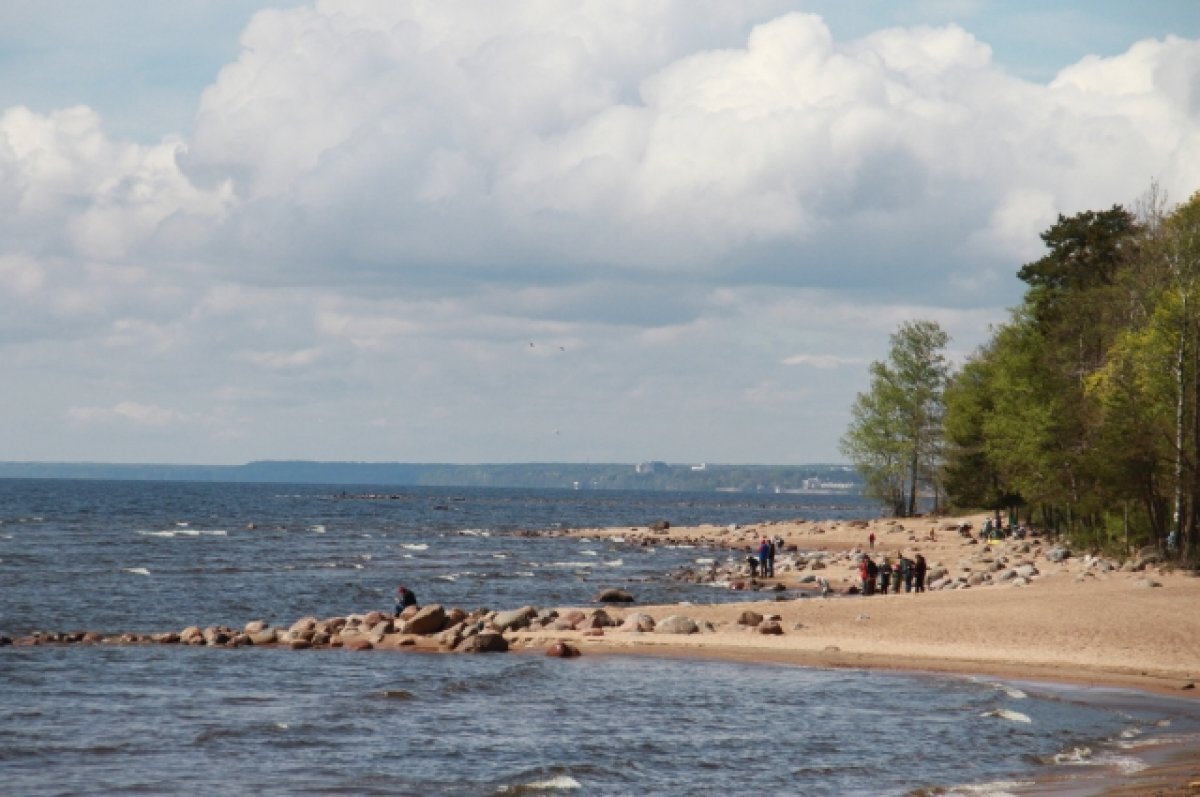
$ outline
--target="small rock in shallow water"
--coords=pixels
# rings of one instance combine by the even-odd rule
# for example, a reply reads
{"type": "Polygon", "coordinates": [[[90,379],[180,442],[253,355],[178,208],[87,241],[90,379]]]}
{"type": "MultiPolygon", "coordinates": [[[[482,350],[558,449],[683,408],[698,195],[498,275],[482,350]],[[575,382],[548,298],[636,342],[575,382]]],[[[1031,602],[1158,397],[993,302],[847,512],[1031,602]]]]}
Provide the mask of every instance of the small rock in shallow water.
{"type": "Polygon", "coordinates": [[[485,632],[467,638],[455,649],[457,652],[470,653],[506,652],[509,648],[507,640],[499,633],[485,632]]]}
{"type": "Polygon", "coordinates": [[[382,693],[384,698],[393,699],[408,700],[414,697],[413,693],[406,690],[386,690],[382,693]]]}
{"type": "Polygon", "coordinates": [[[546,648],[545,652],[547,656],[565,658],[579,656],[580,652],[577,648],[567,643],[559,641],[553,643],[546,648]]]}

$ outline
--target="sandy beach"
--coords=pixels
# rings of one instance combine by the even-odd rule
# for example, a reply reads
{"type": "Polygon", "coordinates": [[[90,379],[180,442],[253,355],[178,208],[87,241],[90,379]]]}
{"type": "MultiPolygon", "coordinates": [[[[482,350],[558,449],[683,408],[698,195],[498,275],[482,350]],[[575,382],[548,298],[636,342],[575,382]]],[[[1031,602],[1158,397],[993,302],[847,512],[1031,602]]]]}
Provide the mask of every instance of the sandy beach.
{"type": "MultiPolygon", "coordinates": [[[[735,527],[606,529],[572,532],[585,537],[615,537],[646,546],[696,545],[698,560],[728,560],[728,550],[750,553],[762,537],[783,539],[774,578],[751,579],[746,573],[718,572],[713,589],[743,589],[746,601],[706,605],[606,605],[604,611],[618,623],[643,613],[660,623],[669,616],[686,616],[701,625],[698,633],[674,634],[617,629],[521,631],[516,645],[539,646],[553,639],[571,642],[585,652],[706,657],[793,663],[802,666],[870,668],[948,673],[1093,686],[1131,688],[1194,700],[1200,692],[1200,577],[1152,563],[1139,568],[1076,550],[1060,562],[1046,558],[1056,542],[1033,538],[993,545],[960,535],[956,527],[965,522],[977,533],[985,515],[953,519],[856,522],[804,522],[735,527]],[[931,571],[951,586],[921,593],[846,595],[860,581],[853,560],[857,551],[868,551],[874,558],[924,555],[931,571]],[[1031,564],[1035,574],[1026,579],[1004,578],[1005,570],[1031,564]],[[827,580],[831,595],[822,598],[813,576],[827,580]]],[[[1109,794],[1174,796],[1200,793],[1200,750],[1178,750],[1150,769],[1112,782],[1109,794]]],[[[592,606],[558,608],[560,613],[596,611],[592,606]]]]}
{"type": "MultiPolygon", "coordinates": [[[[749,656],[815,665],[928,670],[1135,688],[1181,696],[1196,696],[1200,661],[1200,578],[1152,563],[1137,571],[1077,550],[1058,563],[1045,556],[1057,544],[1041,539],[1012,540],[993,546],[959,535],[954,527],[964,522],[978,530],[984,515],[953,520],[784,523],[734,529],[705,526],[653,532],[648,529],[611,529],[574,532],[582,536],[622,537],[628,542],[652,545],[695,545],[702,560],[705,545],[749,553],[763,536],[783,539],[774,578],[731,577],[726,585],[719,581],[713,588],[743,588],[745,602],[680,606],[615,605],[605,608],[615,619],[641,612],[660,620],[672,614],[712,624],[715,631],[685,635],[605,630],[601,636],[544,631],[541,635],[576,639],[588,648],[700,650],[707,655],[749,656]],[[997,576],[1010,568],[1031,564],[1037,573],[1026,580],[1011,579],[911,593],[865,596],[844,594],[860,581],[852,555],[865,550],[875,558],[924,555],[931,573],[971,581],[971,575],[997,576]],[[746,610],[776,619],[783,633],[768,634],[737,622],[746,610]],[[821,598],[815,582],[803,583],[805,576],[824,578],[830,586],[830,597],[821,598]],[[813,553],[823,554],[824,568],[812,571],[813,553]]],[[[594,606],[559,608],[593,611],[594,606]]]]}

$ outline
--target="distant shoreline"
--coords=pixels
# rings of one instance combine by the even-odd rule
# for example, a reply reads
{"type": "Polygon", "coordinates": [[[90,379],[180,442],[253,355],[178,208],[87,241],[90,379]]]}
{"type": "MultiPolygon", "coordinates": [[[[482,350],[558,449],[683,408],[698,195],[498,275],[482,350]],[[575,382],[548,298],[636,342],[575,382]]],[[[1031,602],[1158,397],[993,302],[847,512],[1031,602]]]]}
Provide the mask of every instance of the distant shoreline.
{"type": "Polygon", "coordinates": [[[850,466],[834,463],[789,465],[707,464],[701,469],[689,464],[645,463],[481,463],[336,462],[297,460],[289,461],[258,461],[237,465],[199,465],[160,463],[0,462],[0,479],[47,479],[181,481],[212,483],[273,483],[388,486],[393,487],[489,487],[522,489],[692,491],[764,495],[814,494],[859,497],[862,482],[850,466]]]}

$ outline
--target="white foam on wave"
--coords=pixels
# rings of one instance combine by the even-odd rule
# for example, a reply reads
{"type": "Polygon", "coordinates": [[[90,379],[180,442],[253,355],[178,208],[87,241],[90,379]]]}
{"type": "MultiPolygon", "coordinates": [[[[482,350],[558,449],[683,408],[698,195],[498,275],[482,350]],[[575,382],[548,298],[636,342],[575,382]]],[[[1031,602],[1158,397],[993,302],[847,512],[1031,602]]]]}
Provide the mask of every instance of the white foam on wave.
{"type": "Polygon", "coordinates": [[[317,524],[309,527],[309,531],[320,534],[326,533],[326,527],[322,524],[317,524]]]}
{"type": "Polygon", "coordinates": [[[458,580],[458,576],[455,574],[446,574],[435,577],[435,580],[445,581],[450,582],[454,582],[458,580]]]}
{"type": "Polygon", "coordinates": [[[545,567],[560,568],[569,568],[573,569],[580,568],[590,568],[594,566],[594,563],[582,561],[566,561],[562,562],[552,562],[544,564],[545,567]]]}
{"type": "Polygon", "coordinates": [[[493,553],[491,558],[500,559],[505,559],[509,558],[509,555],[504,553],[493,553]]]}
{"type": "Polygon", "coordinates": [[[593,549],[585,549],[580,551],[580,555],[598,556],[598,552],[593,549]]]}
{"type": "Polygon", "coordinates": [[[984,712],[980,716],[986,717],[995,717],[1021,723],[1032,724],[1032,721],[1030,717],[1022,713],[1005,709],[997,709],[992,711],[984,712]]]}
{"type": "Polygon", "coordinates": [[[215,529],[209,530],[185,528],[178,528],[173,530],[144,531],[138,531],[137,533],[144,536],[150,536],[164,538],[189,537],[194,538],[202,536],[207,536],[224,537],[229,535],[225,529],[215,529]]]}
{"type": "Polygon", "coordinates": [[[1027,694],[1023,691],[1013,686],[998,682],[988,684],[993,688],[1004,693],[1010,698],[1018,700],[1027,698],[1027,694]]]}
{"type": "Polygon", "coordinates": [[[604,562],[605,566],[612,567],[621,567],[624,563],[622,559],[616,559],[610,561],[604,562]]]}
{"type": "Polygon", "coordinates": [[[418,551],[424,551],[428,549],[428,544],[402,544],[402,548],[409,550],[418,551]]]}
{"type": "Polygon", "coordinates": [[[568,775],[560,775],[549,779],[540,781],[535,781],[515,786],[503,787],[497,792],[503,794],[530,791],[564,791],[580,789],[581,785],[578,781],[568,775]]]}
{"type": "Polygon", "coordinates": [[[1091,763],[1093,754],[1091,748],[1085,746],[1072,748],[1071,750],[1058,753],[1053,756],[1053,763],[1061,765],[1075,765],[1091,763]]]}
{"type": "Polygon", "coordinates": [[[622,536],[614,536],[609,538],[610,541],[614,543],[624,543],[626,539],[622,536]]]}
{"type": "Polygon", "coordinates": [[[1052,759],[1055,764],[1063,766],[1094,766],[1115,769],[1119,772],[1126,775],[1135,774],[1148,768],[1149,764],[1145,761],[1137,757],[1108,752],[1095,755],[1090,748],[1084,746],[1056,754],[1052,759]]]}
{"type": "Polygon", "coordinates": [[[710,557],[708,558],[702,558],[704,557],[693,560],[696,564],[709,565],[715,563],[715,559],[710,557]]]}
{"type": "Polygon", "coordinates": [[[141,567],[137,567],[135,568],[123,568],[123,572],[138,575],[142,575],[149,576],[150,572],[147,568],[141,567]]]}

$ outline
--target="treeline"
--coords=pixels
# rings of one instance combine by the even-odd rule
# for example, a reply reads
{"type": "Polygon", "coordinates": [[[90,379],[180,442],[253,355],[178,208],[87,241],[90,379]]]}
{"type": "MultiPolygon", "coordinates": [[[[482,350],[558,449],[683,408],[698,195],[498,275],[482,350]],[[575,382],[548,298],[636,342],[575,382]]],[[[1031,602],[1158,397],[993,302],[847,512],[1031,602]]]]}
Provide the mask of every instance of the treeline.
{"type": "Polygon", "coordinates": [[[0,478],[62,478],[126,480],[285,483],[354,485],[455,487],[555,488],[560,489],[701,491],[734,490],[745,492],[768,492],[800,489],[810,480],[849,486],[847,492],[857,492],[861,482],[854,470],[839,464],[817,464],[790,466],[709,464],[698,470],[687,464],[647,463],[640,465],[617,463],[506,463],[484,464],[391,463],[296,461],[258,461],[236,466],[205,466],[158,464],[56,463],[0,462],[0,478]]]}
{"type": "MultiPolygon", "coordinates": [[[[908,459],[898,468],[911,492],[921,486],[958,508],[985,508],[1017,514],[1025,521],[1068,534],[1082,544],[1124,551],[1150,543],[1181,557],[1194,558],[1200,522],[1200,193],[1172,209],[1155,186],[1129,209],[1120,206],[1063,217],[1041,235],[1047,254],[1017,272],[1027,287],[1022,302],[956,373],[948,374],[940,351],[946,338],[935,336],[923,350],[911,341],[913,327],[940,333],[930,321],[907,325],[894,337],[891,361],[873,366],[872,393],[861,395],[843,446],[877,491],[879,456],[865,462],[861,452],[871,401],[890,391],[907,391],[908,403],[892,398],[893,428],[901,428],[899,452],[908,459]],[[927,370],[917,377],[917,389],[894,378],[912,352],[927,370]]],[[[898,500],[894,492],[885,496],[902,515],[913,504],[898,500]]]]}

